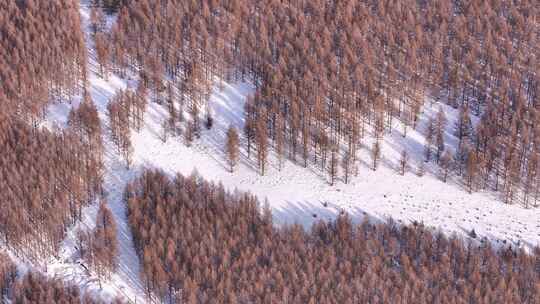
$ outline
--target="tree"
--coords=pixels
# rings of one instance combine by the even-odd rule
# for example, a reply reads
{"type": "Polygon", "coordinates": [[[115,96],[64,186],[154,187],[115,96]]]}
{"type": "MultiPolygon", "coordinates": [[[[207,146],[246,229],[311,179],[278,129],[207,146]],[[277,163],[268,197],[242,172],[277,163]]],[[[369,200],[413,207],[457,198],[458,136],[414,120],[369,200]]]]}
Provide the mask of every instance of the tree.
{"type": "Polygon", "coordinates": [[[436,130],[435,128],[435,124],[432,118],[430,118],[426,129],[425,144],[425,154],[426,162],[429,162],[431,158],[432,151],[432,147],[436,130]]]}
{"type": "Polygon", "coordinates": [[[372,155],[372,168],[374,171],[377,170],[378,165],[381,155],[381,148],[380,144],[378,140],[376,140],[373,145],[371,153],[372,155]]]}
{"type": "Polygon", "coordinates": [[[435,125],[435,131],[436,155],[436,159],[438,163],[445,149],[445,144],[444,135],[446,127],[447,121],[446,115],[445,115],[443,110],[440,106],[437,115],[435,125]]]}
{"type": "Polygon", "coordinates": [[[105,23],[105,17],[101,9],[100,9],[96,6],[91,6],[90,17],[90,24],[93,34],[95,35],[103,30],[105,23]]]}
{"type": "Polygon", "coordinates": [[[436,133],[436,158],[437,162],[439,162],[441,157],[445,150],[445,144],[443,131],[439,130],[437,130],[436,133]]]}
{"type": "Polygon", "coordinates": [[[464,166],[466,165],[467,158],[471,149],[467,142],[462,142],[458,147],[454,155],[453,156],[453,162],[455,166],[456,169],[458,169],[458,174],[460,177],[463,173],[464,166]]]}
{"type": "Polygon", "coordinates": [[[420,161],[418,165],[417,176],[419,177],[423,177],[425,175],[426,171],[425,163],[421,161],[420,161]]]}
{"type": "Polygon", "coordinates": [[[168,139],[170,130],[171,130],[171,125],[169,120],[163,120],[161,124],[161,136],[160,136],[163,143],[166,143],[168,139]]]}
{"type": "Polygon", "coordinates": [[[347,150],[341,161],[341,166],[343,171],[344,183],[347,184],[348,184],[350,178],[351,172],[352,167],[354,162],[350,152],[347,150]]]}
{"type": "Polygon", "coordinates": [[[446,150],[441,157],[439,165],[441,169],[442,176],[443,182],[445,182],[446,183],[448,175],[450,171],[453,157],[451,152],[447,151],[446,150]]]}
{"type": "Polygon", "coordinates": [[[461,146],[463,139],[470,136],[472,133],[473,128],[472,126],[472,122],[470,117],[469,110],[468,106],[464,105],[460,107],[459,116],[455,126],[455,135],[458,137],[459,141],[459,145],[461,146]]]}
{"type": "Polygon", "coordinates": [[[121,142],[121,153],[126,163],[126,168],[130,170],[133,160],[133,154],[134,150],[132,145],[130,136],[126,135],[121,142]]]}
{"type": "Polygon", "coordinates": [[[475,183],[478,167],[477,158],[478,160],[476,152],[470,151],[469,152],[467,157],[466,168],[466,180],[467,186],[469,193],[472,193],[475,183]]]}
{"type": "Polygon", "coordinates": [[[407,108],[402,111],[403,115],[402,116],[402,129],[403,127],[402,136],[405,138],[407,135],[407,131],[410,124],[411,117],[410,110],[407,108]]]}
{"type": "Polygon", "coordinates": [[[447,121],[448,121],[443,109],[442,106],[440,106],[436,117],[436,130],[439,130],[443,132],[446,128],[447,121]]]}
{"type": "Polygon", "coordinates": [[[330,179],[330,185],[333,186],[335,182],[335,179],[338,173],[339,159],[338,150],[336,146],[333,146],[331,149],[330,162],[328,168],[328,172],[330,179]]]}
{"type": "Polygon", "coordinates": [[[2,151],[0,158],[0,183],[0,200],[4,203],[0,204],[0,240],[18,254],[22,254],[31,259],[42,259],[55,253],[65,235],[66,228],[82,218],[82,208],[94,200],[101,193],[102,175],[102,166],[100,145],[92,132],[99,129],[98,121],[94,121],[92,106],[83,102],[79,107],[71,112],[68,129],[60,131],[54,131],[35,129],[25,120],[19,120],[14,117],[6,118],[0,113],[0,144],[2,151]],[[91,144],[89,140],[96,140],[95,144],[91,144]]]}
{"type": "Polygon", "coordinates": [[[531,193],[535,194],[534,193],[534,185],[535,181],[538,177],[539,172],[536,170],[540,169],[540,153],[532,153],[532,154],[528,163],[526,175],[525,179],[523,192],[525,207],[529,209],[529,201],[531,193]]]}
{"type": "Polygon", "coordinates": [[[190,109],[191,119],[192,134],[197,138],[200,138],[200,134],[201,130],[199,114],[199,106],[196,102],[192,102],[190,109]]]}
{"type": "Polygon", "coordinates": [[[538,166],[536,171],[537,171],[536,177],[534,183],[533,189],[534,195],[534,207],[538,207],[538,201],[540,198],[540,166],[538,166]]]}
{"type": "Polygon", "coordinates": [[[103,280],[110,277],[111,272],[115,271],[117,267],[118,251],[118,243],[116,233],[116,223],[113,215],[109,208],[106,206],[106,202],[102,201],[99,208],[96,219],[96,227],[92,232],[84,237],[82,242],[86,243],[84,246],[88,252],[85,256],[88,263],[98,276],[100,285],[103,280]]]}
{"type": "Polygon", "coordinates": [[[304,121],[303,123],[302,132],[302,155],[304,163],[304,167],[307,168],[309,155],[309,142],[310,134],[308,126],[308,123],[304,121]]]}
{"type": "Polygon", "coordinates": [[[99,64],[100,68],[100,74],[106,81],[108,78],[109,71],[108,64],[111,53],[109,43],[106,41],[108,40],[104,33],[98,32],[94,37],[97,60],[99,64]]]}
{"type": "Polygon", "coordinates": [[[196,128],[193,122],[191,121],[190,120],[187,124],[186,129],[183,133],[184,135],[184,140],[187,146],[190,147],[193,142],[194,139],[195,129],[196,128]]]}
{"type": "Polygon", "coordinates": [[[268,140],[265,123],[263,120],[259,120],[256,126],[256,136],[257,150],[257,154],[258,164],[261,171],[261,176],[265,174],[268,152],[268,140]]]}
{"type": "Polygon", "coordinates": [[[405,174],[406,169],[408,165],[409,157],[408,152],[405,150],[403,150],[401,154],[400,165],[400,174],[403,175],[405,174]]]}
{"type": "Polygon", "coordinates": [[[275,148],[278,161],[279,170],[281,171],[283,163],[284,154],[285,154],[284,148],[285,142],[285,131],[284,118],[279,115],[276,120],[276,132],[275,136],[276,146],[275,148]]]}
{"type": "Polygon", "coordinates": [[[231,125],[228,130],[226,136],[226,144],[225,151],[226,149],[227,158],[230,168],[231,173],[234,172],[234,169],[237,164],[238,160],[239,152],[239,137],[235,127],[231,125]]]}
{"type": "Polygon", "coordinates": [[[516,194],[516,188],[520,181],[520,173],[517,156],[514,154],[509,161],[508,170],[507,174],[505,175],[504,184],[504,202],[511,205],[514,201],[516,194]]]}
{"type": "Polygon", "coordinates": [[[256,126],[255,122],[248,118],[246,118],[246,122],[245,122],[243,131],[247,141],[247,150],[248,158],[250,158],[252,141],[253,142],[255,140],[255,136],[256,132],[255,133],[256,126]]]}
{"type": "MultiPolygon", "coordinates": [[[[177,110],[175,106],[175,98],[174,91],[170,83],[167,87],[167,101],[169,116],[167,120],[163,122],[162,126],[163,128],[167,127],[168,130],[173,136],[178,135],[178,131],[177,122],[179,122],[179,115],[177,110]]],[[[142,123],[139,119],[138,123],[139,127],[142,123]]],[[[140,98],[136,95],[136,100],[140,98]]]]}
{"type": "Polygon", "coordinates": [[[205,122],[205,126],[207,130],[210,130],[213,126],[214,120],[210,110],[208,109],[206,112],[205,122]]]}

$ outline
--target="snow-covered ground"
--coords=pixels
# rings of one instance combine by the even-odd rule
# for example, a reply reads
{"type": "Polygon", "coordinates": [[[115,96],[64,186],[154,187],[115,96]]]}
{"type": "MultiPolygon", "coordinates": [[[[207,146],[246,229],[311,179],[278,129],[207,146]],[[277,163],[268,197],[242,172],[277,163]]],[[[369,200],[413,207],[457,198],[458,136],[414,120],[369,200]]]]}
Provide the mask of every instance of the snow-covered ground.
{"type": "MultiPolygon", "coordinates": [[[[260,176],[254,156],[249,160],[243,144],[241,152],[241,162],[234,173],[229,172],[223,150],[226,129],[232,124],[241,131],[243,124],[243,106],[247,95],[254,90],[249,83],[224,84],[222,89],[216,88],[209,103],[215,118],[214,128],[203,131],[201,137],[188,148],[181,137],[169,137],[165,143],[160,139],[162,121],[168,117],[166,107],[150,102],[142,131],[131,133],[134,149],[132,170],[127,170],[122,159],[111,142],[107,125],[106,106],[116,90],[135,84],[111,74],[107,81],[96,75],[92,38],[86,37],[90,52],[90,91],[106,130],[103,136],[106,145],[105,160],[106,169],[105,182],[108,203],[117,221],[120,250],[119,269],[100,291],[94,275],[86,272],[76,259],[75,230],[93,228],[97,209],[97,203],[85,209],[83,222],[70,230],[62,246],[59,259],[51,259],[46,272],[53,276],[60,276],[81,286],[88,292],[98,292],[106,297],[119,295],[139,304],[146,301],[139,275],[139,261],[134,249],[122,198],[123,188],[145,168],[159,168],[171,174],[180,173],[187,175],[195,171],[206,179],[221,183],[230,190],[237,189],[254,193],[262,200],[268,199],[277,224],[299,222],[307,227],[316,220],[334,218],[342,209],[358,220],[366,216],[372,219],[386,220],[389,216],[402,223],[420,222],[449,234],[467,235],[473,228],[478,236],[497,242],[530,247],[540,244],[540,209],[526,209],[519,204],[506,205],[492,192],[467,193],[457,178],[444,183],[438,178],[436,166],[425,164],[426,174],[420,178],[416,173],[423,157],[424,129],[428,118],[435,115],[440,105],[427,102],[417,130],[409,129],[406,137],[402,137],[402,129],[397,120],[392,134],[386,135],[382,145],[383,160],[377,171],[371,170],[369,150],[373,140],[368,134],[363,140],[358,173],[347,185],[341,179],[333,186],[328,185],[327,174],[311,164],[307,169],[286,159],[280,172],[275,154],[270,154],[269,167],[265,176],[260,176]],[[411,169],[403,176],[396,173],[401,152],[404,148],[409,152],[411,169]]],[[[50,107],[45,126],[64,126],[71,106],[76,106],[78,101],[71,104],[57,104],[50,107]]],[[[450,129],[457,117],[457,110],[441,104],[449,120],[445,143],[454,147],[457,141],[452,135],[450,129]]],[[[82,21],[88,33],[89,10],[83,1],[81,8],[82,21]]]]}

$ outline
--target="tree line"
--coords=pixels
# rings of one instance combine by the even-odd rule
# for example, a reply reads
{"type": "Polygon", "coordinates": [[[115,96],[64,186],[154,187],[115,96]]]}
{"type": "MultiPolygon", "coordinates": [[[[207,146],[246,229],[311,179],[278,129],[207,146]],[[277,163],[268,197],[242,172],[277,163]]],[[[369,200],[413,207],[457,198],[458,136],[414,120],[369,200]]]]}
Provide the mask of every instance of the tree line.
{"type": "Polygon", "coordinates": [[[273,226],[271,213],[267,204],[262,205],[252,194],[226,191],[221,184],[210,183],[195,175],[185,177],[179,174],[171,178],[158,170],[148,170],[126,187],[125,198],[136,249],[142,264],[141,276],[148,296],[158,301],[176,303],[535,303],[540,301],[540,274],[537,264],[540,258],[540,251],[537,247],[530,255],[520,249],[506,248],[497,249],[486,243],[465,241],[455,236],[448,237],[439,232],[433,232],[418,224],[407,226],[399,225],[391,220],[385,223],[371,223],[367,220],[355,225],[345,213],[331,222],[319,221],[307,230],[298,225],[279,227],[273,226]]]}

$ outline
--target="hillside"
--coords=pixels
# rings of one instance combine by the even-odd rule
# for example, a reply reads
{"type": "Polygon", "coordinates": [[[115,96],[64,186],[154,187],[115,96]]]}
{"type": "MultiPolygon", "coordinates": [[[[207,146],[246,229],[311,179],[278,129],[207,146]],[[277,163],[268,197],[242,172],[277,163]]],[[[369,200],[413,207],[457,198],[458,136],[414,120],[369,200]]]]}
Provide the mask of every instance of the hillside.
{"type": "MultiPolygon", "coordinates": [[[[101,188],[79,202],[80,214],[63,217],[64,225],[53,235],[64,237],[54,254],[27,255],[2,243],[2,248],[17,264],[20,272],[33,271],[78,286],[83,293],[111,302],[118,297],[132,303],[148,303],[146,280],[141,277],[146,264],[136,246],[125,197],[126,186],[135,182],[149,169],[163,172],[171,179],[177,174],[199,176],[233,193],[250,193],[269,205],[274,223],[278,228],[300,223],[307,231],[321,220],[332,222],[347,213],[355,224],[367,221],[377,226],[391,220],[408,227],[423,226],[435,235],[440,232],[450,238],[457,237],[478,246],[492,246],[496,249],[510,248],[531,253],[540,245],[540,210],[537,206],[538,181],[533,160],[539,149],[536,139],[538,98],[528,80],[524,99],[507,108],[514,114],[503,114],[499,126],[488,125],[496,103],[477,101],[496,97],[480,97],[469,84],[449,84],[445,94],[441,83],[431,87],[432,74],[422,70],[430,81],[395,79],[404,87],[423,87],[414,93],[390,92],[387,87],[393,80],[384,78],[388,85],[377,88],[372,105],[370,92],[365,97],[369,109],[358,109],[362,124],[345,110],[355,102],[344,95],[356,95],[340,85],[340,80],[331,78],[323,85],[343,91],[342,99],[329,93],[324,98],[340,100],[338,106],[328,101],[328,110],[313,110],[314,122],[306,122],[311,104],[295,101],[320,97],[308,96],[287,86],[298,67],[283,69],[278,80],[269,76],[269,62],[241,63],[223,55],[223,65],[214,62],[219,54],[198,55],[200,39],[190,37],[181,56],[200,56],[212,69],[191,61],[189,77],[186,68],[173,72],[163,56],[136,61],[147,38],[153,41],[145,54],[151,58],[163,45],[147,33],[161,26],[157,16],[145,8],[146,0],[121,10],[108,9],[97,31],[92,1],[80,0],[79,14],[86,51],[75,48],[74,56],[88,56],[63,73],[76,73],[77,89],[40,106],[30,121],[61,138],[60,132],[72,128],[73,113],[89,100],[97,111],[102,150],[101,188]],[[110,209],[115,223],[118,246],[117,266],[105,280],[96,274],[80,254],[80,231],[94,231],[101,200],[110,209]],[[226,151],[227,131],[232,126],[239,132],[238,161],[232,173],[226,151]],[[444,113],[444,127],[438,130],[443,147],[441,151],[434,142],[433,125],[440,117],[444,113]],[[130,22],[145,24],[140,38],[134,39],[130,22]],[[449,155],[453,168],[443,166],[442,150],[449,155]],[[465,111],[471,130],[464,136],[462,127],[465,111]],[[119,127],[113,126],[113,106],[118,106],[119,127]],[[503,129],[490,146],[490,129],[503,129]],[[143,9],[149,19],[138,19],[136,9],[143,9]],[[111,40],[104,60],[103,42],[98,39],[111,40]],[[298,126],[293,113],[298,105],[300,113],[298,126]],[[485,161],[471,164],[472,155],[485,161]],[[295,95],[277,97],[272,91],[295,95]],[[255,67],[240,71],[238,64],[255,67]],[[389,104],[401,107],[397,115],[389,104]],[[491,153],[493,163],[489,170],[487,163],[491,153]],[[211,127],[205,127],[210,116],[211,127]],[[280,135],[286,143],[279,144],[280,135]]],[[[238,41],[241,58],[250,59],[257,53],[238,41]]],[[[534,64],[522,73],[537,81],[534,64]]],[[[232,17],[249,13],[227,6],[232,17]]],[[[538,52],[533,49],[530,62],[538,62],[538,52]]],[[[213,11],[219,24],[225,16],[213,11]]],[[[84,148],[76,147],[74,154],[83,155],[84,148]]],[[[487,91],[495,90],[493,82],[483,88],[487,91]]],[[[238,31],[238,39],[251,34],[238,31]]],[[[273,60],[269,54],[256,54],[266,59],[273,60]]],[[[523,41],[539,41],[525,37],[523,41]]],[[[216,33],[216,42],[223,38],[216,33]]],[[[368,77],[379,79],[377,73],[368,77]]]]}

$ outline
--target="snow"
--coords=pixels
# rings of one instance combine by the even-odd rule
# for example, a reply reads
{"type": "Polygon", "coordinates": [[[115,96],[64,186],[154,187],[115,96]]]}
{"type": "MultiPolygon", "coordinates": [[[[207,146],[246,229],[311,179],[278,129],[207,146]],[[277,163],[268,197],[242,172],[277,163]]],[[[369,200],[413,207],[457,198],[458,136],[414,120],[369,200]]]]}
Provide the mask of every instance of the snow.
{"type": "MultiPolygon", "coordinates": [[[[178,172],[188,175],[195,171],[206,179],[222,183],[226,188],[252,192],[262,200],[268,198],[276,224],[299,223],[308,228],[315,220],[335,218],[341,211],[346,211],[357,221],[365,217],[374,220],[386,220],[390,217],[401,223],[421,222],[449,234],[464,236],[474,229],[479,238],[486,238],[496,243],[503,241],[514,246],[530,247],[540,245],[540,209],[526,209],[520,204],[508,205],[503,203],[497,195],[489,191],[468,193],[457,178],[444,183],[439,179],[436,165],[425,164],[426,174],[420,178],[416,173],[423,157],[424,137],[422,133],[429,117],[434,117],[441,105],[449,121],[446,142],[449,146],[457,146],[457,140],[452,134],[451,128],[458,116],[458,111],[443,104],[427,102],[416,130],[409,128],[406,137],[402,137],[402,128],[397,120],[392,134],[386,135],[382,143],[382,162],[377,171],[371,171],[369,150],[374,139],[367,133],[360,154],[359,173],[346,185],[341,179],[333,186],[329,185],[326,173],[311,162],[307,168],[286,159],[280,171],[276,156],[271,152],[266,176],[259,174],[254,156],[249,160],[243,143],[240,162],[234,174],[229,172],[223,150],[226,129],[231,125],[236,126],[240,132],[243,126],[243,107],[246,97],[255,89],[248,83],[224,83],[223,88],[216,87],[209,102],[215,121],[212,130],[203,129],[201,138],[187,148],[182,137],[169,137],[165,144],[160,138],[162,122],[168,115],[165,107],[151,102],[145,116],[145,124],[140,132],[132,131],[131,136],[134,149],[132,169],[128,170],[110,139],[106,111],[107,103],[117,90],[135,86],[136,80],[122,79],[112,74],[106,81],[97,75],[92,40],[87,34],[90,58],[90,93],[97,107],[106,130],[104,135],[106,172],[105,179],[106,198],[117,223],[120,248],[119,267],[110,280],[104,283],[101,291],[94,274],[86,272],[77,259],[75,244],[75,232],[79,229],[93,229],[98,206],[97,202],[84,210],[83,221],[72,228],[63,243],[59,258],[50,258],[45,273],[76,283],[86,291],[109,299],[117,294],[142,304],[147,301],[139,275],[140,265],[133,244],[122,196],[125,185],[136,177],[146,168],[159,168],[172,175],[178,172]],[[401,152],[405,148],[409,152],[411,167],[403,177],[397,171],[401,152]]],[[[70,107],[79,105],[77,100],[70,104],[64,103],[53,105],[49,108],[44,126],[65,126],[70,107]]],[[[89,8],[84,3],[80,6],[82,20],[88,34],[89,8]]]]}

